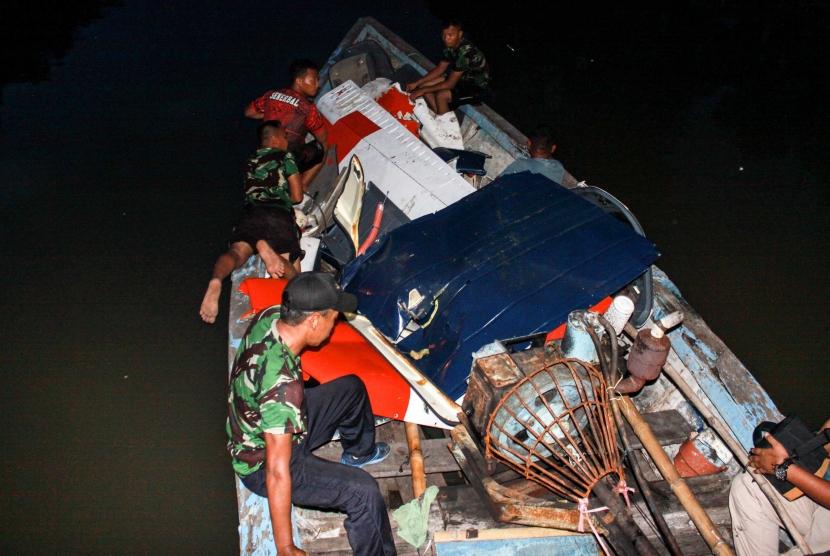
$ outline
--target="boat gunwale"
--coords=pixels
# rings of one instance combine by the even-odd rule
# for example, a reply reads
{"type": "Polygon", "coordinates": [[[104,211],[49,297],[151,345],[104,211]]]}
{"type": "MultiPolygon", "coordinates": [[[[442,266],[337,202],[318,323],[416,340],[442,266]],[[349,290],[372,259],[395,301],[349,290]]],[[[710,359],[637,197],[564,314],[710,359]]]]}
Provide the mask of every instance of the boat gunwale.
{"type": "MultiPolygon", "coordinates": [[[[319,72],[320,82],[324,83],[319,94],[324,94],[330,90],[329,71],[344,50],[356,43],[369,38],[373,39],[386,49],[387,53],[410,65],[423,75],[436,66],[419,51],[373,17],[367,16],[359,18],[333,52],[319,72]]],[[[528,138],[507,120],[485,103],[478,105],[463,105],[458,109],[474,121],[502,148],[513,157],[528,156],[525,147],[528,138]]]]}

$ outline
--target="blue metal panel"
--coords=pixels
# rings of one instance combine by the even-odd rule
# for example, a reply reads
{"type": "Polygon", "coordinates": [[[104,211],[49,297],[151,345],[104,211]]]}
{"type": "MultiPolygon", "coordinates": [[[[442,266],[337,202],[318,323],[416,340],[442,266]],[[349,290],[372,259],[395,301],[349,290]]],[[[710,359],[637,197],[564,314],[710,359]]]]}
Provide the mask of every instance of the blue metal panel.
{"type": "Polygon", "coordinates": [[[435,547],[437,556],[468,556],[472,554],[485,554],[493,556],[596,556],[599,552],[596,542],[591,535],[570,535],[558,537],[502,539],[498,540],[477,540],[446,542],[436,543],[435,547]]]}
{"type": "Polygon", "coordinates": [[[397,345],[403,353],[429,348],[429,353],[414,364],[452,399],[464,394],[473,351],[494,340],[551,329],[563,323],[571,310],[590,306],[638,277],[658,256],[653,244],[582,198],[537,174],[521,173],[502,178],[433,215],[422,217],[391,232],[366,254],[346,267],[342,280],[345,288],[359,295],[360,309],[387,338],[398,339],[410,316],[405,309],[410,290],[415,288],[427,299],[416,310],[421,324],[429,324],[397,345]]]}

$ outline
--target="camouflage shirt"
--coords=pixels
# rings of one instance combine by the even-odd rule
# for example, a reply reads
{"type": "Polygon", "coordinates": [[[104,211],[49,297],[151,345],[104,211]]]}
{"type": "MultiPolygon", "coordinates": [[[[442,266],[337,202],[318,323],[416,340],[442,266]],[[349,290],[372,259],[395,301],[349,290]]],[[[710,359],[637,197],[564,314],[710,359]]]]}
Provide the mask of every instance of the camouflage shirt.
{"type": "Polygon", "coordinates": [[[443,51],[443,60],[449,62],[449,71],[462,71],[461,81],[469,82],[482,89],[487,88],[490,80],[488,65],[482,51],[475,46],[466,39],[462,39],[458,47],[454,49],[446,47],[443,51]]]}
{"type": "Polygon", "coordinates": [[[268,205],[293,210],[293,204],[290,197],[288,182],[288,177],[299,172],[293,155],[278,149],[266,147],[256,151],[252,157],[248,160],[244,188],[245,204],[268,205]]]}
{"type": "Polygon", "coordinates": [[[258,470],[265,462],[265,444],[264,433],[281,434],[292,434],[292,441],[296,444],[301,442],[308,429],[304,392],[299,358],[284,344],[277,331],[279,308],[275,306],[262,311],[249,327],[238,348],[230,378],[228,400],[228,417],[226,427],[228,438],[227,446],[232,458],[233,468],[238,475],[246,476],[258,470]]]}

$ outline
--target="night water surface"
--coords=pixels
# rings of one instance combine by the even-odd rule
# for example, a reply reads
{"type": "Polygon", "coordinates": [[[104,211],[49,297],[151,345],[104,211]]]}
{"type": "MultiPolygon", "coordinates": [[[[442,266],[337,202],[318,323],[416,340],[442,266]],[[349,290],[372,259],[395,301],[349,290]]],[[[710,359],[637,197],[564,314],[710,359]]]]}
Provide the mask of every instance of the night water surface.
{"type": "MultiPolygon", "coordinates": [[[[287,4],[273,2],[127,2],[78,28],[47,73],[4,85],[0,110],[0,198],[2,205],[2,395],[2,529],[0,549],[4,554],[81,553],[130,554],[230,554],[238,551],[234,483],[224,435],[227,358],[227,296],[217,325],[202,324],[197,311],[214,261],[223,248],[237,214],[244,158],[255,146],[255,123],[242,117],[245,104],[266,89],[286,85],[285,69],[295,56],[324,61],[358,17],[371,14],[434,60],[440,53],[440,19],[449,12],[447,5],[415,2],[385,6],[372,2],[287,4]]],[[[659,263],[703,317],[756,376],[785,413],[798,413],[815,426],[828,417],[828,217],[827,169],[828,91],[820,75],[826,65],[827,8],[809,3],[773,3],[760,13],[713,1],[633,13],[621,5],[609,13],[596,6],[540,17],[541,4],[496,14],[474,7],[463,11],[470,38],[484,50],[494,71],[497,111],[524,131],[546,121],[559,131],[557,156],[576,177],[607,188],[630,206],[662,253],[659,263]]],[[[39,27],[28,18],[32,33],[50,34],[50,27],[39,27]]]]}

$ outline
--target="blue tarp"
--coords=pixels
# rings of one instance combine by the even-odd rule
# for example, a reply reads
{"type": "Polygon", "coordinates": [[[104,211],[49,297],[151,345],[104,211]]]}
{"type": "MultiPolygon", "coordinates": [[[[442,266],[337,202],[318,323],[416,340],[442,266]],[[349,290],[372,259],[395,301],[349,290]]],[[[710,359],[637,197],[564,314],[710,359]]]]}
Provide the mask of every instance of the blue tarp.
{"type": "Polygon", "coordinates": [[[658,256],[654,245],[594,205],[538,174],[520,173],[501,178],[439,212],[419,218],[388,233],[365,254],[345,267],[341,280],[345,289],[359,296],[359,310],[386,336],[396,342],[413,314],[424,327],[397,344],[403,354],[428,348],[429,354],[413,363],[453,400],[465,393],[472,353],[491,341],[551,330],[565,321],[570,310],[585,308],[614,293],[641,275],[658,256]],[[416,289],[425,299],[418,307],[407,309],[410,291],[416,289]]]}

